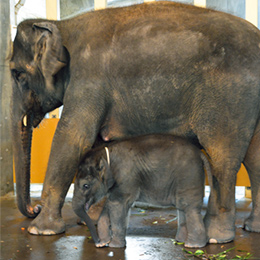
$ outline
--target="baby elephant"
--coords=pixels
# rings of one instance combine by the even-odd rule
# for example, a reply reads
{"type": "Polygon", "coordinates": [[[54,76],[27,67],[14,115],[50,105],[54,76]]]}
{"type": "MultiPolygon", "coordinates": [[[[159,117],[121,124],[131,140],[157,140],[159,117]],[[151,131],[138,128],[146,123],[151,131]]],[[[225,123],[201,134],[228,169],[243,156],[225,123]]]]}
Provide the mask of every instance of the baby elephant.
{"type": "Polygon", "coordinates": [[[210,166],[208,161],[204,154],[196,147],[182,138],[169,135],[147,135],[109,144],[105,147],[100,147],[89,151],[85,158],[80,165],[76,180],[73,201],[73,208],[75,212],[84,206],[86,210],[105,196],[108,197],[98,222],[98,233],[100,240],[95,242],[97,247],[101,247],[108,244],[111,247],[123,247],[127,244],[125,240],[127,225],[127,218],[129,210],[135,201],[148,203],[153,205],[166,206],[175,206],[178,211],[178,228],[176,236],[177,241],[185,242],[185,247],[203,247],[207,244],[205,229],[202,218],[201,213],[204,191],[204,182],[205,178],[204,167],[210,175],[210,166]]]}

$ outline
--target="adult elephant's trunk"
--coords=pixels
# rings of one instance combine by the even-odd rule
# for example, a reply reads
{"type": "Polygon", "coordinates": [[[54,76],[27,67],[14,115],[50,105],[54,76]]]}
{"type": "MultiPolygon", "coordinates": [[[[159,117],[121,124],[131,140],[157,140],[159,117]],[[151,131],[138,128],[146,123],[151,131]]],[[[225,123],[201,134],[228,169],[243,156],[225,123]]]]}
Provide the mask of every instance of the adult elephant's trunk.
{"type": "Polygon", "coordinates": [[[40,207],[38,206],[33,209],[31,205],[30,190],[30,173],[31,151],[32,129],[33,116],[31,112],[26,117],[21,108],[15,104],[12,108],[12,128],[13,144],[14,160],[15,166],[16,186],[16,190],[18,207],[22,214],[28,217],[36,217],[40,211],[40,207]]]}

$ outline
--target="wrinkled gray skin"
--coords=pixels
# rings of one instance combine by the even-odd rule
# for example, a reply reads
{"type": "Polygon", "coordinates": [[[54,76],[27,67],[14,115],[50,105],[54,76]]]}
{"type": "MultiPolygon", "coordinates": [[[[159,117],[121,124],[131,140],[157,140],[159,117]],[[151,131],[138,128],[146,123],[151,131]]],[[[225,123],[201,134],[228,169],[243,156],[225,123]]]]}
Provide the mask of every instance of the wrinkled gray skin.
{"type": "Polygon", "coordinates": [[[83,208],[87,209],[105,196],[107,196],[107,200],[100,218],[98,222],[98,231],[100,242],[96,243],[96,247],[101,247],[107,244],[111,247],[124,247],[126,244],[125,240],[127,225],[127,220],[128,212],[135,201],[143,202],[160,206],[175,206],[178,210],[178,228],[176,240],[184,242],[186,247],[201,247],[205,246],[207,241],[205,229],[201,214],[201,210],[204,192],[204,184],[205,176],[203,167],[205,167],[211,177],[210,167],[206,157],[198,148],[182,138],[165,135],[149,135],[147,136],[134,138],[124,141],[108,145],[109,155],[107,157],[104,146],[89,152],[86,157],[80,165],[75,184],[74,195],[72,203],[75,213],[82,211],[83,208]]]}
{"type": "MultiPolygon", "coordinates": [[[[74,212],[80,217],[81,221],[84,221],[83,223],[87,225],[89,230],[90,230],[92,238],[96,244],[100,243],[100,241],[94,224],[87,213],[86,213],[85,209],[85,205],[83,203],[81,207],[74,208],[74,212]]],[[[83,222],[79,223],[81,224],[83,222]]]]}
{"type": "Polygon", "coordinates": [[[244,20],[228,14],[201,8],[168,2],[156,2],[141,5],[91,12],[65,21],[30,20],[22,22],[18,27],[10,65],[13,81],[12,114],[12,126],[18,207],[23,214],[29,217],[35,217],[40,210],[31,206],[29,191],[30,169],[31,129],[39,124],[46,113],[63,104],[64,108],[53,141],[42,196],[42,210],[28,229],[30,233],[47,235],[65,232],[65,224],[61,217],[61,211],[65,196],[72,181],[81,158],[91,148],[98,136],[104,141],[115,140],[152,133],[168,133],[185,137],[205,150],[211,160],[213,179],[213,188],[205,221],[208,236],[212,242],[228,242],[234,238],[235,230],[235,192],[236,174],[242,162],[248,171],[252,187],[252,211],[245,223],[246,230],[260,232],[260,72],[260,34],[258,29],[244,20]],[[23,124],[23,118],[27,114],[27,124],[23,124]]]}

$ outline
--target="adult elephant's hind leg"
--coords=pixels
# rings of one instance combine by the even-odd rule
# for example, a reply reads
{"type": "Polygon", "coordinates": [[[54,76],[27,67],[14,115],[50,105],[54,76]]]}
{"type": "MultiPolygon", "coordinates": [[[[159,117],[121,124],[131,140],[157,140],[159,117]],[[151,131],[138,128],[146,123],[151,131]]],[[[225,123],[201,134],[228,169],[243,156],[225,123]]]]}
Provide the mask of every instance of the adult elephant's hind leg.
{"type": "Polygon", "coordinates": [[[260,232],[260,123],[258,123],[256,130],[252,139],[245,158],[244,163],[245,166],[248,172],[250,178],[252,193],[252,210],[250,216],[245,220],[244,227],[246,230],[256,232],[260,232]]]}
{"type": "Polygon", "coordinates": [[[208,239],[209,243],[225,243],[229,242],[233,240],[235,236],[235,194],[236,174],[239,169],[241,162],[237,159],[237,155],[225,152],[225,150],[219,148],[223,147],[213,144],[212,149],[208,149],[211,160],[213,179],[213,187],[211,187],[211,192],[207,212],[204,221],[206,229],[208,239]]]}

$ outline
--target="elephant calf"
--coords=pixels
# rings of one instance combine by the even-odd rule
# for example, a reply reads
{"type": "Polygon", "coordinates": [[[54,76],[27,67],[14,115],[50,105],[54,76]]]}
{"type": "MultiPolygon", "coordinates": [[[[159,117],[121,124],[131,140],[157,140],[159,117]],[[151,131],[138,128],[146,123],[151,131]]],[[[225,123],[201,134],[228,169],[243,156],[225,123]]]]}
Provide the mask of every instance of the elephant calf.
{"type": "Polygon", "coordinates": [[[205,181],[204,166],[209,173],[210,166],[205,155],[196,147],[182,138],[169,135],[148,135],[110,144],[106,147],[99,147],[88,152],[85,158],[80,165],[76,180],[73,201],[73,208],[76,213],[80,212],[83,208],[87,211],[89,207],[97,202],[106,195],[108,197],[98,222],[98,234],[101,241],[95,241],[97,247],[102,247],[108,244],[111,247],[123,247],[127,244],[125,240],[127,225],[127,218],[129,210],[135,201],[149,203],[153,205],[168,206],[176,206],[178,213],[178,228],[175,240],[185,242],[185,247],[203,247],[207,242],[205,229],[201,214],[204,190],[204,179],[205,181]]]}

